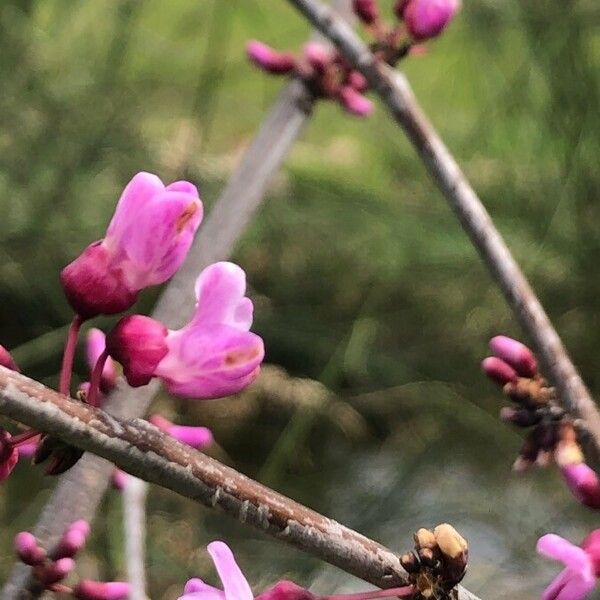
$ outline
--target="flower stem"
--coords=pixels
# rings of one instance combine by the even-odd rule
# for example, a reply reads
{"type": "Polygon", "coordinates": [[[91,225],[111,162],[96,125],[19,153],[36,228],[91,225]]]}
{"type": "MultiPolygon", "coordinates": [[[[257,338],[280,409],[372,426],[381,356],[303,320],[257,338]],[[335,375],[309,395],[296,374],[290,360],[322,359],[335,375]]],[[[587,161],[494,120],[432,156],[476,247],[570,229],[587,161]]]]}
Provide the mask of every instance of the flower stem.
{"type": "Polygon", "coordinates": [[[74,356],[79,332],[84,319],[79,315],[75,315],[68,331],[65,343],[62,365],[59,383],[59,392],[65,395],[70,395],[70,387],[74,356]]]}
{"type": "Polygon", "coordinates": [[[375,590],[350,594],[324,596],[320,597],[320,600],[371,600],[390,597],[407,597],[412,596],[416,593],[415,588],[411,585],[399,587],[381,590],[375,590]]]}
{"type": "Polygon", "coordinates": [[[105,349],[98,358],[92,371],[89,391],[87,399],[87,403],[92,406],[97,406],[100,385],[105,364],[108,357],[108,353],[105,349]]]}

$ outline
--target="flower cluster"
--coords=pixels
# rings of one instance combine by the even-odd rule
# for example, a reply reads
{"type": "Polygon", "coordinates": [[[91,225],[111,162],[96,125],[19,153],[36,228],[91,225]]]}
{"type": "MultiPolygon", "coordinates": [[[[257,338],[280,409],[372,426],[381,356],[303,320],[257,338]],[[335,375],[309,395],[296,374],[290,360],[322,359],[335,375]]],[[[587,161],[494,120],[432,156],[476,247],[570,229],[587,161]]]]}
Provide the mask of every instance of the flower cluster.
{"type": "MultiPolygon", "coordinates": [[[[246,295],[246,279],[244,270],[228,261],[208,265],[198,276],[195,287],[196,308],[189,322],[179,330],[169,330],[163,323],[144,315],[133,314],[123,317],[107,335],[95,328],[89,330],[87,342],[87,359],[90,370],[90,380],[79,385],[78,398],[96,407],[116,385],[116,362],[121,363],[126,380],[132,387],[144,385],[158,377],[172,394],[186,398],[201,399],[218,398],[239,392],[257,378],[264,355],[262,338],[250,331],[253,318],[253,303],[246,295]]],[[[131,308],[144,288],[162,283],[175,274],[185,259],[202,220],[203,208],[197,188],[189,182],[179,181],[165,186],[156,175],[142,172],[134,176],[123,192],[104,237],[89,246],[61,272],[61,281],[65,294],[75,313],[66,341],[59,386],[60,393],[69,394],[73,362],[78,335],[83,322],[98,315],[113,315],[131,308]]],[[[50,436],[41,437],[33,430],[14,436],[0,429],[0,480],[5,479],[15,467],[21,446],[28,454],[35,453],[34,462],[48,461],[46,473],[61,474],[77,462],[82,452],[50,436]]],[[[158,426],[180,440],[195,447],[204,447],[213,440],[210,432],[204,428],[177,426],[155,417],[158,426]]],[[[19,370],[8,352],[0,346],[0,364],[10,369],[19,370]]]]}
{"type": "MultiPolygon", "coordinates": [[[[351,67],[340,53],[315,42],[306,44],[301,55],[278,51],[257,40],[251,40],[247,45],[247,55],[251,62],[268,73],[276,75],[293,75],[304,80],[315,96],[336,101],[350,114],[361,117],[368,116],[373,110],[373,104],[365,95],[369,88],[369,84],[363,75],[351,67]]],[[[396,0],[393,11],[398,20],[393,26],[382,21],[377,0],[353,0],[353,10],[373,39],[371,48],[378,59],[393,66],[415,48],[415,44],[438,36],[446,27],[460,8],[460,0],[396,0]]]]}
{"type": "Polygon", "coordinates": [[[129,584],[122,582],[100,582],[88,580],[80,580],[73,588],[62,583],[73,571],[75,567],[75,558],[85,545],[90,529],[89,524],[85,521],[81,520],[73,523],[68,527],[52,550],[48,553],[42,548],[34,535],[26,531],[17,534],[15,541],[15,548],[18,558],[24,563],[32,567],[32,575],[42,589],[69,595],[80,600],[123,600],[127,598],[129,593],[129,584]]]}

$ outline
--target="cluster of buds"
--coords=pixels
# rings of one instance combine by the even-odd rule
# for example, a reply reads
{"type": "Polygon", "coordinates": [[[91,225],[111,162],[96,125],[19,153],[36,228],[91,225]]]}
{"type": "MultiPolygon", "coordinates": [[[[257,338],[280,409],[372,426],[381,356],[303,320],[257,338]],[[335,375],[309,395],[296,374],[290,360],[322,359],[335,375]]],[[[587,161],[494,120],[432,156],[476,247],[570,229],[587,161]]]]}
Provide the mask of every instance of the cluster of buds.
{"type": "Polygon", "coordinates": [[[466,572],[468,560],[468,545],[465,539],[449,524],[440,524],[432,530],[421,528],[414,535],[415,549],[401,556],[400,562],[409,575],[409,579],[416,593],[415,598],[445,598],[450,591],[462,580],[466,572]]]}
{"type": "Polygon", "coordinates": [[[34,535],[26,531],[17,534],[15,541],[15,548],[18,558],[24,563],[32,567],[32,575],[42,589],[69,595],[80,600],[125,600],[129,594],[129,585],[124,582],[99,582],[88,580],[81,580],[73,587],[65,585],[64,581],[73,571],[75,567],[75,558],[85,545],[90,529],[89,524],[85,521],[81,520],[73,523],[69,526],[53,549],[47,552],[43,549],[34,535]]]}
{"type": "Polygon", "coordinates": [[[557,403],[555,391],[541,374],[534,353],[524,344],[506,336],[496,336],[489,341],[493,356],[487,357],[482,363],[482,369],[489,378],[502,387],[503,393],[512,401],[513,406],[501,408],[500,417],[503,421],[521,428],[529,429],[520,453],[513,466],[516,471],[523,471],[533,465],[546,466],[552,462],[555,449],[568,428],[568,419],[564,411],[557,403]]]}
{"type": "MultiPolygon", "coordinates": [[[[278,51],[259,41],[253,40],[247,44],[247,54],[252,63],[266,72],[276,75],[292,75],[302,79],[316,97],[329,99],[338,102],[348,113],[362,117],[367,116],[373,111],[373,104],[365,95],[369,88],[368,82],[362,74],[352,68],[340,53],[315,42],[306,44],[301,55],[278,51]]],[[[387,24],[381,18],[377,0],[353,0],[353,9],[373,40],[370,48],[378,59],[392,66],[411,52],[415,44],[437,36],[446,28],[460,7],[460,0],[395,0],[394,13],[398,20],[395,24],[387,24]]]]}

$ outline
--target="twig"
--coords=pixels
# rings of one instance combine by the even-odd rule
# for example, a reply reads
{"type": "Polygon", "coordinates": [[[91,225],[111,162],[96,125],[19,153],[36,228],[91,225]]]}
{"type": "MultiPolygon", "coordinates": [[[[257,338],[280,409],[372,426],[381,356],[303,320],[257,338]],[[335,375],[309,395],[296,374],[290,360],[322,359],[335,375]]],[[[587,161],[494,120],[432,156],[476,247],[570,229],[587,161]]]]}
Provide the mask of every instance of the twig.
{"type": "Polygon", "coordinates": [[[129,477],[122,493],[123,520],[125,541],[125,552],[127,568],[127,575],[130,586],[129,600],[147,600],[146,587],[145,561],[146,513],[145,505],[148,485],[144,481],[135,477],[129,477]]]}
{"type": "Polygon", "coordinates": [[[549,378],[556,387],[563,407],[572,415],[581,420],[587,462],[600,473],[600,413],[541,304],[480,200],[451,154],[420,107],[405,77],[377,60],[352,29],[326,6],[317,0],[288,0],[327,38],[332,42],[349,62],[365,76],[373,90],[377,93],[396,121],[404,130],[476,248],[495,281],[501,289],[520,324],[531,339],[549,378]]]}
{"type": "MultiPolygon", "coordinates": [[[[66,397],[16,372],[0,367],[0,413],[43,432],[49,432],[69,443],[107,459],[134,476],[162,486],[210,507],[217,507],[234,517],[368,582],[383,588],[405,585],[406,579],[397,555],[374,541],[262,485],[192,448],[182,444],[142,419],[120,420],[98,409],[66,397]]],[[[457,595],[460,600],[478,600],[462,587],[457,595]]]]}

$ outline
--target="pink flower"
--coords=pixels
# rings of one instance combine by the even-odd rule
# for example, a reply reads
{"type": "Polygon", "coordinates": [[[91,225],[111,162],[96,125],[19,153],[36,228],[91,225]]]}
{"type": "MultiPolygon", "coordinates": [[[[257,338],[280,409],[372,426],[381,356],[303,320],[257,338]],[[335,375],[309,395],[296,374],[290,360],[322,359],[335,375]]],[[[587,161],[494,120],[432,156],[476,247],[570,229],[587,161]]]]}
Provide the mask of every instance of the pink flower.
{"type": "Polygon", "coordinates": [[[175,425],[160,415],[156,414],[149,418],[150,422],[163,431],[180,442],[188,445],[197,449],[205,448],[211,445],[214,441],[212,433],[209,428],[203,427],[187,426],[175,425]]]}
{"type": "Polygon", "coordinates": [[[161,323],[148,317],[136,315],[123,318],[107,337],[107,348],[111,356],[121,362],[126,380],[134,387],[146,384],[154,376],[161,378],[170,392],[179,396],[204,399],[221,397],[236,393],[248,386],[257,376],[265,353],[262,338],[248,331],[252,322],[253,304],[245,295],[246,284],[244,270],[230,262],[220,262],[209,266],[201,273],[196,282],[197,307],[191,321],[182,329],[175,331],[167,330],[161,323]]]}
{"type": "Polygon", "coordinates": [[[16,364],[10,353],[4,347],[0,345],[0,365],[13,371],[20,372],[20,370],[16,364]]]}
{"type": "Polygon", "coordinates": [[[261,42],[256,40],[250,40],[247,44],[246,49],[248,58],[257,66],[263,70],[273,74],[284,74],[292,72],[295,68],[296,64],[295,58],[292,54],[285,52],[280,52],[261,42]]]}
{"type": "Polygon", "coordinates": [[[8,478],[8,477],[15,467],[18,461],[19,455],[18,449],[11,444],[10,441],[12,436],[7,431],[0,429],[0,482],[8,478]]]}
{"type": "Polygon", "coordinates": [[[177,600],[253,600],[254,596],[248,582],[238,566],[230,549],[224,542],[214,541],[206,547],[213,561],[223,585],[223,590],[211,586],[196,578],[189,580],[184,587],[184,595],[177,600]]]}
{"type": "MultiPolygon", "coordinates": [[[[104,333],[100,330],[96,328],[91,328],[88,332],[87,336],[86,351],[86,355],[88,367],[92,371],[98,360],[106,348],[106,341],[104,333]]],[[[100,382],[100,388],[103,393],[107,394],[116,386],[116,373],[115,366],[110,356],[105,362],[100,382]]]]}
{"type": "Polygon", "coordinates": [[[538,371],[537,361],[532,351],[525,345],[518,341],[506,336],[495,336],[490,340],[489,345],[494,355],[512,367],[520,377],[534,378],[538,371]]]}
{"type": "Polygon", "coordinates": [[[416,41],[435,37],[441,33],[453,18],[460,8],[461,3],[460,0],[409,0],[406,2],[400,2],[396,13],[401,13],[410,34],[416,41]]]}
{"type": "Polygon", "coordinates": [[[343,85],[338,92],[339,101],[346,111],[356,116],[365,117],[372,113],[374,107],[372,102],[350,85],[343,85]]]}
{"type": "Polygon", "coordinates": [[[579,600],[587,597],[590,592],[594,589],[597,577],[600,573],[600,529],[597,529],[587,536],[580,547],[575,545],[555,534],[547,534],[540,538],[537,545],[537,552],[565,564],[566,568],[562,571],[546,589],[542,595],[542,600],[579,600]]]}
{"type": "Polygon", "coordinates": [[[27,565],[34,566],[43,563],[46,557],[46,553],[44,549],[39,546],[36,538],[29,531],[24,531],[17,534],[14,541],[14,545],[16,553],[20,560],[27,565]]]}
{"type": "Polygon", "coordinates": [[[102,314],[115,314],[130,308],[143,288],[164,282],[178,270],[186,256],[202,217],[202,205],[196,188],[190,183],[183,181],[173,183],[165,187],[158,177],[149,173],[141,172],[134,177],[124,190],[104,238],[88,246],[81,255],[61,271],[61,281],[68,300],[76,312],[83,318],[90,318],[102,314]]]}

